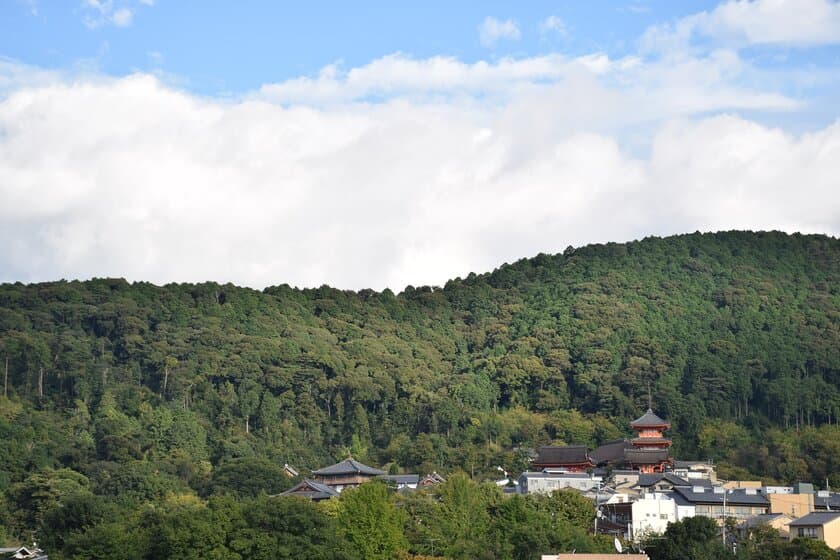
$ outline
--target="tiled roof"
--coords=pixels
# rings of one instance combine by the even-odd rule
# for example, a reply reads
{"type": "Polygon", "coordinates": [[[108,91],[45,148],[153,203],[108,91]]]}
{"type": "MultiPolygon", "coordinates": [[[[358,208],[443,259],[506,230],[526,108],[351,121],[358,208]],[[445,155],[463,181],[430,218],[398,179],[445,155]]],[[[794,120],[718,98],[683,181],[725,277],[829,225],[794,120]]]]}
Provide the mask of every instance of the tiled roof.
{"type": "Polygon", "coordinates": [[[397,484],[414,485],[418,484],[419,480],[419,474],[399,474],[395,475],[382,475],[378,477],[379,479],[396,483],[397,484]]]}
{"type": "Polygon", "coordinates": [[[341,475],[358,474],[373,476],[378,476],[388,474],[384,471],[373,468],[363,464],[351,458],[349,458],[338,463],[315,471],[311,474],[319,476],[341,475]]]}
{"type": "Polygon", "coordinates": [[[735,489],[731,490],[715,492],[714,489],[701,492],[695,492],[693,487],[674,487],[674,492],[679,494],[688,501],[692,503],[715,504],[723,504],[725,494],[726,498],[726,503],[731,506],[744,505],[769,506],[769,501],[764,495],[758,492],[747,492],[746,489],[735,489]]]}
{"type": "Polygon", "coordinates": [[[624,456],[626,462],[637,465],[648,464],[655,464],[668,461],[668,449],[626,449],[624,456]]]}
{"type": "Polygon", "coordinates": [[[622,461],[624,458],[624,454],[625,450],[631,447],[630,443],[625,440],[617,440],[605,443],[595,449],[590,453],[590,457],[594,463],[599,464],[622,461]]]}
{"type": "Polygon", "coordinates": [[[692,486],[691,483],[670,473],[659,473],[655,474],[640,474],[636,486],[641,487],[650,487],[664,480],[674,486],[692,486]]]}
{"type": "Polygon", "coordinates": [[[539,455],[533,462],[534,465],[552,465],[575,464],[582,464],[590,462],[586,446],[544,446],[539,449],[539,455]]]}
{"type": "Polygon", "coordinates": [[[338,491],[328,485],[308,479],[304,479],[293,487],[277,496],[299,496],[308,498],[314,500],[318,500],[330,498],[339,495],[338,491]]]}
{"type": "Polygon", "coordinates": [[[812,512],[791,522],[789,526],[810,526],[823,525],[832,521],[840,517],[840,512],[812,512]]]}
{"type": "Polygon", "coordinates": [[[639,418],[630,423],[631,427],[669,427],[670,423],[657,416],[651,409],[648,409],[646,413],[639,418]]]}

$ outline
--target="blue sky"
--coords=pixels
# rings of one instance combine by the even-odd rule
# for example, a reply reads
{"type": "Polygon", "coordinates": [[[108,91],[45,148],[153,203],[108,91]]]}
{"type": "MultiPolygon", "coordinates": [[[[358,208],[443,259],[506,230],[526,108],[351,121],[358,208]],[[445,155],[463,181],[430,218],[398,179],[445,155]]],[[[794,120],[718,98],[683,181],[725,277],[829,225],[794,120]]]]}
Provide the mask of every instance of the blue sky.
{"type": "Polygon", "coordinates": [[[213,280],[259,287],[276,284],[401,290],[405,285],[442,284],[449,278],[490,270],[504,262],[593,242],[621,241],[700,230],[757,229],[840,235],[840,3],[836,0],[778,0],[575,2],[292,3],[167,0],[6,0],[0,3],[0,239],[0,282],[115,276],[156,282],[213,280]]]}
{"type": "Polygon", "coordinates": [[[433,1],[417,3],[367,2],[360,5],[343,2],[236,2],[212,0],[157,0],[150,5],[140,2],[115,2],[112,13],[122,8],[132,11],[131,22],[121,25],[106,21],[92,29],[89,21],[102,18],[98,10],[79,0],[6,0],[0,9],[0,51],[4,56],[45,68],[64,68],[79,64],[95,64],[98,70],[113,76],[139,71],[164,71],[182,79],[186,88],[206,94],[248,91],[270,82],[316,72],[322,67],[340,60],[350,68],[396,51],[420,58],[446,54],[467,62],[503,56],[524,57],[557,50],[571,55],[598,52],[620,55],[633,51],[637,40],[648,26],[713,7],[714,3],[693,1],[585,2],[453,2],[433,1]],[[486,16],[515,21],[520,30],[520,40],[500,40],[491,49],[481,44],[478,28],[486,16]],[[566,32],[540,30],[540,23],[552,15],[562,20],[566,32]]]}

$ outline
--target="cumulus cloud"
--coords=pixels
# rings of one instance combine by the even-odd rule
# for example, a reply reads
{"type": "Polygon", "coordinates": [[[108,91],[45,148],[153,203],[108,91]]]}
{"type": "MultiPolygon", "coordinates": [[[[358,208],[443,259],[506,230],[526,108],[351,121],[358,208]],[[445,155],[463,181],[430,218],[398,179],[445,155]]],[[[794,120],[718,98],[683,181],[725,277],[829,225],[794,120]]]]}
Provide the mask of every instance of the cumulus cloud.
{"type": "Polygon", "coordinates": [[[801,47],[840,43],[840,3],[835,0],[730,0],[709,11],[701,12],[681,19],[674,23],[657,25],[647,30],[641,42],[647,50],[670,50],[684,48],[696,39],[706,39],[718,44],[733,46],[762,45],[781,45],[801,47]]]}
{"type": "Polygon", "coordinates": [[[499,20],[493,17],[487,16],[479,27],[479,37],[482,45],[489,48],[493,47],[497,41],[501,39],[512,40],[519,40],[521,36],[519,28],[516,22],[510,19],[504,20],[499,20]]]}
{"type": "Polygon", "coordinates": [[[562,251],[566,246],[696,230],[744,228],[840,233],[840,194],[831,181],[840,174],[840,124],[797,136],[737,116],[737,110],[790,110],[797,102],[770,90],[741,84],[749,68],[734,52],[720,51],[705,57],[675,61],[552,56],[467,64],[450,58],[414,59],[397,55],[344,71],[330,66],[315,78],[287,81],[238,100],[222,101],[178,91],[143,73],[119,79],[62,76],[0,66],[0,71],[13,76],[0,105],[0,281],[117,276],[157,282],[218,280],[259,287],[286,282],[301,286],[333,285],[352,288],[434,284],[536,253],[562,251]],[[631,150],[627,134],[643,125],[645,150],[631,150]]]}

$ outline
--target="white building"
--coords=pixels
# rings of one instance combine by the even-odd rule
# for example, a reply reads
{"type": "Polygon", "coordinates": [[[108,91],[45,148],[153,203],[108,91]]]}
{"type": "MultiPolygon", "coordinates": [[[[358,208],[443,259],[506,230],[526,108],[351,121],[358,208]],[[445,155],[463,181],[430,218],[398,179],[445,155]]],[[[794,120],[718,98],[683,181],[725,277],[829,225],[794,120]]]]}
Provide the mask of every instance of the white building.
{"type": "Polygon", "coordinates": [[[674,499],[663,493],[649,493],[632,503],[631,515],[632,521],[632,539],[638,541],[650,534],[661,534],[665,532],[668,524],[678,520],[677,511],[677,504],[674,499]]]}
{"type": "Polygon", "coordinates": [[[547,469],[541,472],[523,472],[518,479],[519,492],[524,494],[533,493],[549,494],[554,491],[570,488],[584,493],[596,490],[602,482],[602,478],[584,473],[572,473],[565,471],[547,469]]]}

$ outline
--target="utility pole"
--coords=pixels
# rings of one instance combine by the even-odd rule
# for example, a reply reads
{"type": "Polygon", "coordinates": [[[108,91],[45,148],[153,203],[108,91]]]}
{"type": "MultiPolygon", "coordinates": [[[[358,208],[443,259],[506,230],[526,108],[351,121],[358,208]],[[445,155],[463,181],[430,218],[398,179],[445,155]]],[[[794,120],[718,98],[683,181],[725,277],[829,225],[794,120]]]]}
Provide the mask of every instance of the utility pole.
{"type": "Polygon", "coordinates": [[[599,508],[599,498],[601,481],[598,481],[596,487],[595,512],[595,516],[594,533],[596,537],[598,533],[598,520],[600,511],[599,508]]]}
{"type": "Polygon", "coordinates": [[[724,547],[726,547],[726,499],[727,491],[724,487],[723,498],[723,508],[722,531],[722,542],[724,547]]]}

